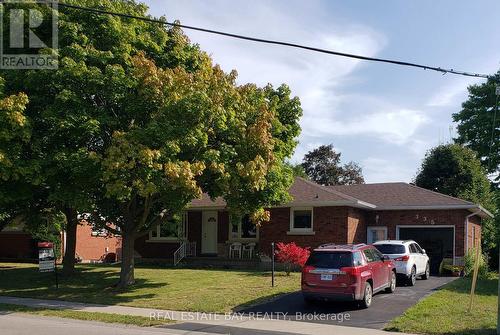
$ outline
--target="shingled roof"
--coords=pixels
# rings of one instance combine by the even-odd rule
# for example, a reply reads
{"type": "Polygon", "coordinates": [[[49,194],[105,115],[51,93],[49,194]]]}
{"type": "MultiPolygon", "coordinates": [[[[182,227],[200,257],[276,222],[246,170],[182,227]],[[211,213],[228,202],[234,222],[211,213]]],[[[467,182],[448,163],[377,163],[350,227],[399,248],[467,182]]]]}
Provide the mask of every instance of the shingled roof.
{"type": "Polygon", "coordinates": [[[365,184],[328,186],[332,189],[357,198],[366,202],[372,203],[378,207],[403,206],[439,206],[474,205],[473,203],[426,189],[402,182],[386,183],[365,184]]]}
{"type": "MultiPolygon", "coordinates": [[[[282,206],[349,206],[369,209],[386,210],[409,209],[456,209],[481,210],[481,216],[493,216],[489,212],[477,204],[405,183],[401,182],[349,185],[325,186],[297,177],[289,190],[292,201],[282,206]]],[[[203,194],[202,198],[193,200],[189,208],[222,208],[226,206],[225,200],[219,197],[212,200],[207,194],[203,194]]]]}

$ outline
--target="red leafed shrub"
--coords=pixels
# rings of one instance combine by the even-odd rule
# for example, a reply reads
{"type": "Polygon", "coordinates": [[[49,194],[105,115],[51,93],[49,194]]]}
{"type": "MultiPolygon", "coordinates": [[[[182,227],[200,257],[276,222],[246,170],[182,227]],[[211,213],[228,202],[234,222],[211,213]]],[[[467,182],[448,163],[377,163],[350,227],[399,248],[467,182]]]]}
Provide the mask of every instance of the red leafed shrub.
{"type": "Polygon", "coordinates": [[[303,267],[308,258],[310,254],[309,247],[305,248],[298,246],[293,242],[289,243],[284,243],[280,242],[276,244],[277,249],[276,254],[277,261],[285,264],[285,271],[288,276],[290,274],[292,265],[297,265],[303,267]]]}

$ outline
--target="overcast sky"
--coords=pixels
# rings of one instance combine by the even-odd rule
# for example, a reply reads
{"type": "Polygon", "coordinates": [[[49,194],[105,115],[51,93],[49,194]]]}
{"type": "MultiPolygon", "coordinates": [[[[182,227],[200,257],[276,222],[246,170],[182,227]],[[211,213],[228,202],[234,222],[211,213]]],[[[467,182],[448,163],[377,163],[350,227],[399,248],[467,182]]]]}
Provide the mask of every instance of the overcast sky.
{"type": "MultiPolygon", "coordinates": [[[[353,160],[361,165],[367,182],[411,181],[426,151],[439,143],[447,142],[454,131],[450,114],[460,110],[461,103],[467,98],[466,85],[482,81],[471,78],[376,63],[371,63],[287,48],[237,40],[199,32],[185,31],[187,35],[227,71],[235,69],[239,72],[239,83],[253,82],[259,85],[286,83],[301,100],[304,111],[301,121],[302,133],[293,161],[298,163],[306,152],[322,144],[332,143],[341,153],[343,162],[353,160]]],[[[449,68],[485,73],[495,73],[500,67],[500,19],[500,0],[455,1],[396,1],[281,1],[147,0],[152,16],[164,15],[169,21],[178,19],[184,24],[264,38],[281,40],[344,52],[404,60],[449,68]]]]}

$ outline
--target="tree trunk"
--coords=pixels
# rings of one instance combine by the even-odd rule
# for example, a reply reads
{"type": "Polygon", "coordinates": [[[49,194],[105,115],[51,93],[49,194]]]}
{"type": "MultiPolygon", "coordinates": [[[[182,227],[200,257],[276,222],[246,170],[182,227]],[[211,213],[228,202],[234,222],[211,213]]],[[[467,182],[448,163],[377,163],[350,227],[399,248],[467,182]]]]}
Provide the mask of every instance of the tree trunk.
{"type": "Polygon", "coordinates": [[[120,288],[124,288],[131,285],[135,284],[134,271],[134,248],[135,238],[134,234],[129,231],[124,230],[122,236],[122,254],[121,267],[120,278],[119,282],[117,286],[120,288]]]}
{"type": "Polygon", "coordinates": [[[75,209],[66,207],[68,208],[64,208],[64,213],[66,217],[67,224],[66,225],[66,233],[65,250],[63,260],[63,274],[70,275],[74,273],[75,263],[76,246],[77,240],[77,229],[78,223],[77,212],[75,209]]]}

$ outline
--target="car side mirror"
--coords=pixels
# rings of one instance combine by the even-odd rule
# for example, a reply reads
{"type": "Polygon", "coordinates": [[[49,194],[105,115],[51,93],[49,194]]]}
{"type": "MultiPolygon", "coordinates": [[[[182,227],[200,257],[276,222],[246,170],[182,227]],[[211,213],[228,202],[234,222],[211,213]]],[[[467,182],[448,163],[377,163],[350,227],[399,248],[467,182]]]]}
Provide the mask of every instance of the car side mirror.
{"type": "Polygon", "coordinates": [[[425,254],[426,254],[426,250],[424,249],[422,249],[422,253],[425,254]]]}

